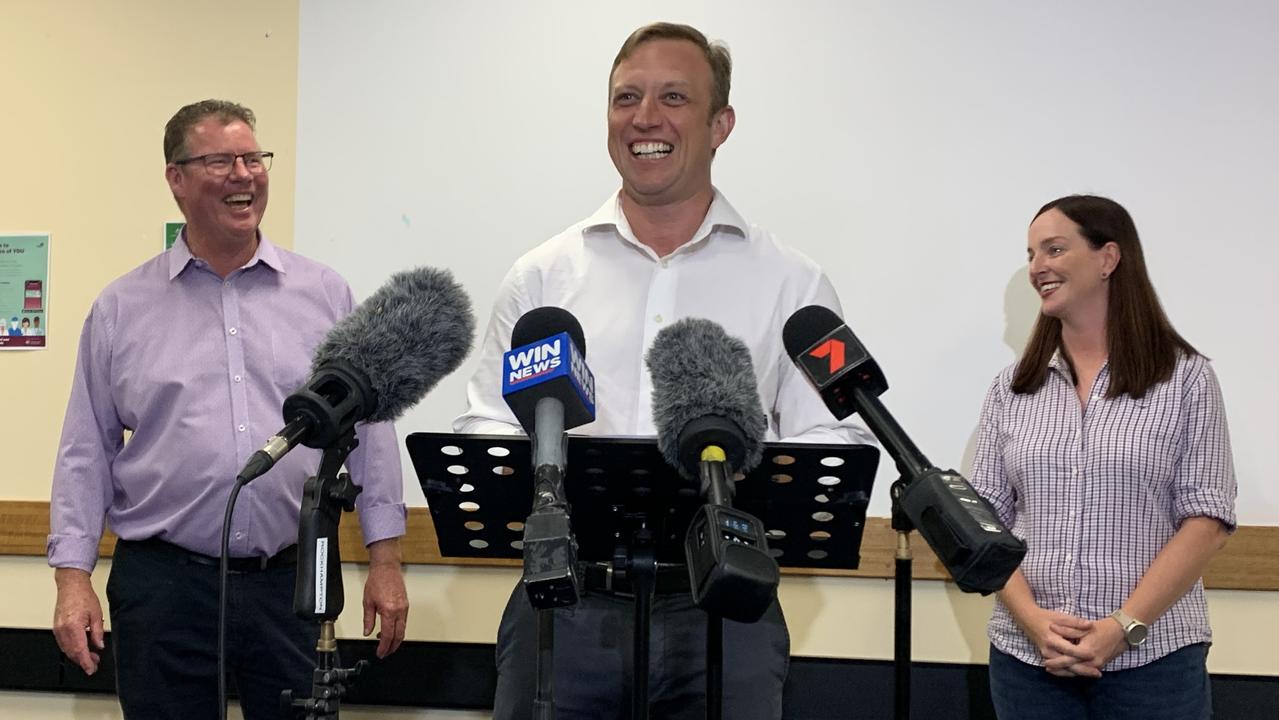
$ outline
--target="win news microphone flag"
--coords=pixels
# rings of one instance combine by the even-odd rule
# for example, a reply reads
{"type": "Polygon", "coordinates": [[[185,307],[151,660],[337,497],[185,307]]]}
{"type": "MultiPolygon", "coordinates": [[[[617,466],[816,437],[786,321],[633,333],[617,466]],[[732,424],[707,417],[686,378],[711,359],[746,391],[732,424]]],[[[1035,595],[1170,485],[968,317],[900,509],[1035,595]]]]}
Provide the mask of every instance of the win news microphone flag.
{"type": "Polygon", "coordinates": [[[531,310],[520,317],[512,331],[511,350],[504,354],[502,395],[522,427],[531,434],[536,430],[535,409],[539,400],[549,397],[558,401],[564,408],[564,431],[593,421],[595,416],[595,390],[593,377],[585,361],[585,339],[580,323],[569,311],[554,306],[545,306],[531,310]]]}
{"type": "Polygon", "coordinates": [[[787,321],[783,332],[785,349],[823,398],[833,415],[840,420],[857,411],[894,459],[906,485],[898,500],[902,511],[941,560],[962,591],[986,594],[1001,589],[1024,557],[1027,547],[1000,522],[992,506],[957,472],[940,470],[931,464],[878,399],[887,388],[887,381],[876,362],[848,326],[830,309],[812,304],[797,311],[787,321]]]}
{"type": "Polygon", "coordinates": [[[566,465],[566,430],[592,422],[595,416],[595,381],[585,361],[585,340],[580,323],[569,311],[548,305],[529,311],[518,320],[512,332],[512,349],[503,356],[503,397],[533,442],[534,496],[532,511],[525,524],[523,543],[524,572],[522,580],[533,606],[542,609],[572,605],[578,600],[577,546],[571,528],[563,481],[566,465]]]}

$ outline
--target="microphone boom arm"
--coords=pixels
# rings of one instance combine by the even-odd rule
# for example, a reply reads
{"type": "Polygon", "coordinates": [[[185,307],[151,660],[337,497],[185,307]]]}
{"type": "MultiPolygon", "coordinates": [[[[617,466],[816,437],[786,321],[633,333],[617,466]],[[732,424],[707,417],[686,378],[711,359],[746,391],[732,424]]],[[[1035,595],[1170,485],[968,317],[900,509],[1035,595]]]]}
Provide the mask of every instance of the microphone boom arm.
{"type": "Polygon", "coordinates": [[[903,480],[908,484],[935,468],[877,397],[862,387],[856,386],[852,388],[853,402],[858,412],[894,460],[903,480]]]}

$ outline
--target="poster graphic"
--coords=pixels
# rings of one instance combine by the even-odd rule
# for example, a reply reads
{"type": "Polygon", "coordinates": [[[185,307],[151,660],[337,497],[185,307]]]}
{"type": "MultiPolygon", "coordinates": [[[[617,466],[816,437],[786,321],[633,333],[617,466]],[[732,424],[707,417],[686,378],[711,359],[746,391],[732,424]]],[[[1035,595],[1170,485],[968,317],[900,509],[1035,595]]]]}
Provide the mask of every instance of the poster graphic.
{"type": "Polygon", "coordinates": [[[0,350],[44,348],[49,330],[48,313],[48,296],[49,284],[48,273],[50,236],[46,234],[28,235],[0,235],[0,320],[3,326],[0,330],[0,350]]]}
{"type": "Polygon", "coordinates": [[[165,223],[164,228],[164,238],[165,236],[164,249],[169,250],[174,244],[185,224],[183,221],[170,221],[165,223]]]}

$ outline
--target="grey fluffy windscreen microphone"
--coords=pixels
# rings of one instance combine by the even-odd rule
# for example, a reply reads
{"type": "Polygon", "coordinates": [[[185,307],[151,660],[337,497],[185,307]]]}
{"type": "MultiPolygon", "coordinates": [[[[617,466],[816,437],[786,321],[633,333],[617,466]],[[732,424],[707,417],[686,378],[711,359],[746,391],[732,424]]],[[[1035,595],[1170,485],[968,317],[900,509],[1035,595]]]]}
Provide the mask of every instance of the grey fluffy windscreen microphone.
{"type": "Polygon", "coordinates": [[[690,478],[697,477],[702,450],[708,445],[718,445],[724,450],[730,465],[736,470],[749,471],[760,463],[767,423],[760,401],[750,352],[743,342],[731,336],[718,323],[698,318],[686,318],[662,329],[655,338],[646,358],[653,384],[652,409],[660,451],[668,462],[690,478]]]}
{"type": "Polygon", "coordinates": [[[425,267],[398,272],[350,314],[335,325],[316,349],[312,368],[315,373],[333,362],[346,362],[364,374],[376,396],[376,402],[366,419],[370,422],[392,420],[420,401],[442,378],[458,368],[471,349],[476,325],[468,296],[449,271],[425,267]]]}
{"type": "Polygon", "coordinates": [[[243,484],[267,471],[281,457],[299,443],[316,448],[327,447],[361,421],[378,422],[396,418],[423,398],[442,378],[457,369],[468,354],[474,338],[475,322],[468,296],[448,271],[424,267],[398,272],[330,330],[315,351],[310,380],[285,400],[282,413],[287,425],[251,457],[238,479],[243,484]]]}
{"type": "Polygon", "coordinates": [[[685,319],[661,330],[646,357],[653,383],[653,418],[658,431],[658,446],[666,460],[686,477],[699,479],[704,503],[691,519],[685,535],[685,556],[694,604],[713,615],[748,623],[757,621],[775,601],[780,576],[776,560],[769,555],[764,525],[758,518],[732,507],[734,469],[749,473],[761,461],[766,421],[761,405],[749,349],[716,323],[702,319],[685,319]]]}

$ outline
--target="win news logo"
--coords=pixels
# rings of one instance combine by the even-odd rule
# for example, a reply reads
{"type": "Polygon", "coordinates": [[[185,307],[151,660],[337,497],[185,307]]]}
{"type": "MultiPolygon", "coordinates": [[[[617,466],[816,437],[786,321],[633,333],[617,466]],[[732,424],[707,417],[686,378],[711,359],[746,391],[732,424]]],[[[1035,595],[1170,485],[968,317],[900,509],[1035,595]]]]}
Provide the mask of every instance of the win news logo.
{"type": "Polygon", "coordinates": [[[512,351],[506,355],[508,370],[507,382],[512,387],[548,374],[561,366],[563,337],[557,335],[553,340],[534,344],[512,351]]]}
{"type": "Polygon", "coordinates": [[[561,333],[542,340],[513,349],[504,354],[502,394],[506,396],[532,386],[556,381],[563,377],[590,408],[593,416],[595,399],[595,385],[593,376],[587,366],[584,357],[573,343],[568,333],[561,333]]]}

